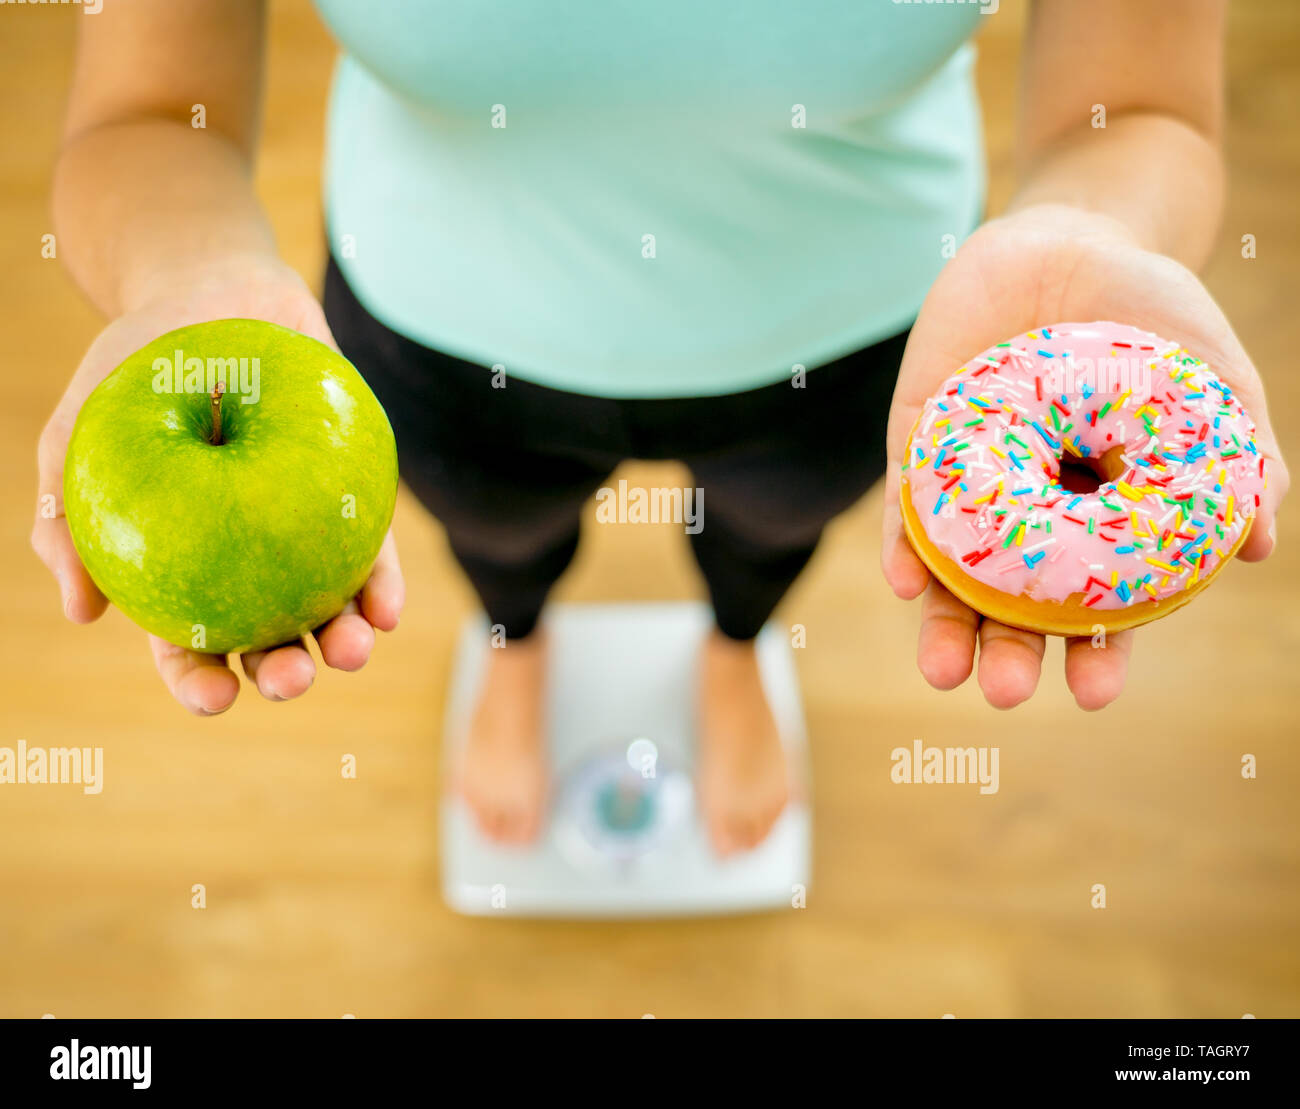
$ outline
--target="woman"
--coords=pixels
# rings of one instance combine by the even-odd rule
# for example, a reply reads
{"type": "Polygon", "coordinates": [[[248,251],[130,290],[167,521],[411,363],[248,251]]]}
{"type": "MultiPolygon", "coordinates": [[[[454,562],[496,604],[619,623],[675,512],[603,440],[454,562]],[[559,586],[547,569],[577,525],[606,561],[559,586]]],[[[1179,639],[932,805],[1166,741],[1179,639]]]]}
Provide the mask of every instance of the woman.
{"type": "MultiPolygon", "coordinates": [[[[259,0],[138,0],[85,20],[54,193],[61,252],[80,285],[113,320],[92,346],[40,440],[41,491],[59,497],[66,439],[83,398],[127,354],[168,329],[207,318],[258,316],[337,343],[369,379],[395,424],[404,478],[446,528],[451,546],[508,646],[493,653],[459,779],[485,833],[512,843],[537,834],[546,792],[541,709],[546,637],[537,622],[547,592],[574,554],[583,502],[625,457],[681,458],[704,493],[705,527],[691,539],[718,618],[700,659],[700,804],[719,853],[751,847],[765,836],[788,797],[787,770],[758,677],[752,638],[811,555],[824,524],[885,475],[884,574],[900,597],[924,596],[917,658],[931,685],[949,690],[970,675],[979,641],[979,683],[991,705],[1008,708],[1033,693],[1045,640],[979,617],[930,579],[899,533],[898,474],[902,443],[925,396],[970,354],[1041,323],[1112,318],[1179,339],[1216,366],[1255,416],[1276,476],[1242,557],[1265,558],[1286,484],[1257,374],[1226,320],[1191,271],[1208,256],[1221,209],[1222,0],[1039,0],[1023,47],[1019,190],[1006,213],[980,227],[984,181],[968,37],[997,5],[811,2],[464,4],[318,2],[345,50],[331,100],[326,191],[331,255],[323,309],[279,258],[252,186],[264,18],[259,0]]],[[[362,595],[316,636],[327,666],[356,670],[399,617],[404,589],[391,536],[362,595]]],[[[152,641],[157,666],[174,697],[199,714],[225,711],[239,686],[227,662],[152,641]]],[[[1066,645],[1066,679],[1083,709],[1101,708],[1119,694],[1133,637],[1125,632],[1099,652],[1083,640],[1066,645]]],[[[79,564],[62,517],[37,520],[33,544],[60,582],[69,619],[92,621],[107,605],[79,564]]],[[[313,662],[300,644],[244,656],[244,671],[269,699],[296,698],[312,684],[313,662]]]]}

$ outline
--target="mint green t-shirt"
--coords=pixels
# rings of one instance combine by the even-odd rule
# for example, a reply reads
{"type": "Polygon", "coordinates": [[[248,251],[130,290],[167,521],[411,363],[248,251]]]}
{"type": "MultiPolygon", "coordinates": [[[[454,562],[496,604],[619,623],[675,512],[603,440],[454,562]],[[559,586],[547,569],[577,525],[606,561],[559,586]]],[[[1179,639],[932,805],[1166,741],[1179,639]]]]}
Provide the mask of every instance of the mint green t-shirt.
{"type": "Polygon", "coordinates": [[[980,19],[979,3],[897,3],[887,0],[393,0],[316,0],[343,49],[330,99],[325,190],[330,246],[359,301],[387,326],[427,346],[555,388],[609,397],[713,396],[774,383],[898,332],[910,323],[951,248],[974,230],[983,206],[982,144],[969,38],[980,19]]]}

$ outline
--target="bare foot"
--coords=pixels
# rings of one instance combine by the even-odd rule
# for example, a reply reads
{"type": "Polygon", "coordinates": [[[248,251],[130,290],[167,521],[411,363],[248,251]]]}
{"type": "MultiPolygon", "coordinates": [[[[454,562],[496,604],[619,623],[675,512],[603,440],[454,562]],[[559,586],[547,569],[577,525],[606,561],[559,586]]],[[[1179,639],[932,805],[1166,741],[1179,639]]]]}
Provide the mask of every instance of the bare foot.
{"type": "Polygon", "coordinates": [[[790,793],[789,768],[774,719],[762,689],[754,643],[733,641],[714,629],[703,645],[700,660],[697,785],[703,817],[716,853],[723,856],[757,846],[767,835],[786,804],[790,793]]]}
{"type": "Polygon", "coordinates": [[[524,639],[509,641],[505,647],[489,648],[485,675],[460,762],[456,785],[474,814],[483,835],[503,844],[526,844],[537,838],[545,806],[548,781],[543,717],[546,668],[545,631],[538,629],[524,639]]]}

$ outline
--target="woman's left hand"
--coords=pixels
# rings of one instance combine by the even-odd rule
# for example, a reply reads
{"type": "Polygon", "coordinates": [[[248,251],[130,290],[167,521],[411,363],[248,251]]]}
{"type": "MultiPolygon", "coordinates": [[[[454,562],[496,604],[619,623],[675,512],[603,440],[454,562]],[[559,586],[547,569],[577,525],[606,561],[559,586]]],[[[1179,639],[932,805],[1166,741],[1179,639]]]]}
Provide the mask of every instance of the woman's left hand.
{"type": "MultiPolygon", "coordinates": [[[[1007,709],[1029,698],[1037,685],[1046,638],[981,617],[933,579],[904,536],[899,506],[900,467],[908,436],[928,396],[961,365],[987,347],[1043,325],[1106,320],[1131,325],[1173,340],[1204,360],[1231,387],[1257,425],[1257,445],[1267,461],[1268,482],[1253,528],[1237,556],[1248,562],[1262,560],[1274,549],[1276,512],[1290,482],[1271,427],[1260,376],[1213,299],[1194,274],[1173,259],[1142,249],[1120,223],[1063,206],[1032,207],[985,224],[964,244],[933,285],[909,338],[891,408],[881,567],[891,587],[904,600],[924,594],[917,660],[925,679],[937,689],[954,689],[971,674],[979,641],[978,683],[990,705],[1007,709]]],[[[1081,708],[1092,710],[1107,706],[1122,690],[1133,640],[1132,630],[1110,635],[1104,650],[1094,650],[1088,637],[1066,640],[1065,679],[1081,708]]]]}

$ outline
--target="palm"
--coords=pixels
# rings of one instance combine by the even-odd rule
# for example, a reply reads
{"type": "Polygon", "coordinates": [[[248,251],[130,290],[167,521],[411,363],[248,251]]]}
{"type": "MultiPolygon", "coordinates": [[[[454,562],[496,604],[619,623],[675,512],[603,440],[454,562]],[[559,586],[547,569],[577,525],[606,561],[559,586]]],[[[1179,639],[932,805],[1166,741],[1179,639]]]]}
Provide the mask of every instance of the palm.
{"type": "MultiPolygon", "coordinates": [[[[80,563],[67,528],[62,501],[63,461],[77,413],[87,396],[127,356],[160,335],[187,324],[225,318],[258,318],[281,324],[334,345],[320,307],[303,284],[288,271],[276,269],[264,274],[241,272],[236,278],[201,281],[181,292],[119,317],[96,337],[42,434],[39,445],[40,505],[32,537],[33,546],[60,583],[66,616],[81,624],[98,618],[109,604],[80,563]]],[[[402,585],[393,538],[390,532],[370,579],[359,596],[344,612],[314,633],[324,660],[331,667],[352,671],[364,665],[374,642],[374,628],[394,628],[402,603],[402,585]]],[[[168,688],[183,705],[202,716],[224,711],[236,698],[240,682],[224,657],[199,654],[150,637],[155,662],[168,688]]],[[[316,666],[303,644],[294,644],[241,656],[244,670],[268,699],[283,700],[298,696],[311,685],[316,666]]]]}
{"type": "MultiPolygon", "coordinates": [[[[1268,497],[1240,557],[1261,559],[1271,551],[1273,514],[1287,487],[1287,476],[1272,433],[1260,380],[1229,324],[1195,276],[1174,261],[1138,248],[1122,237],[1096,233],[1070,234],[1042,220],[1009,218],[988,224],[967,242],[933,285],[910,337],[890,416],[882,567],[897,595],[910,599],[925,593],[917,661],[926,679],[937,688],[953,689],[971,674],[979,644],[978,681],[993,706],[1007,709],[1029,697],[1037,686],[1045,638],[980,617],[932,579],[903,536],[898,506],[900,462],[908,435],[927,397],[963,362],[991,345],[1044,324],[1114,319],[1175,339],[1208,360],[1233,388],[1258,423],[1258,442],[1273,468],[1268,497]]],[[[1122,690],[1134,633],[1110,635],[1103,650],[1094,649],[1089,639],[1067,639],[1065,669],[1068,684],[1082,708],[1101,708],[1122,690]]]]}

